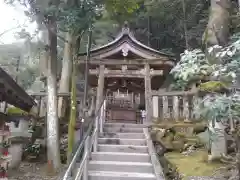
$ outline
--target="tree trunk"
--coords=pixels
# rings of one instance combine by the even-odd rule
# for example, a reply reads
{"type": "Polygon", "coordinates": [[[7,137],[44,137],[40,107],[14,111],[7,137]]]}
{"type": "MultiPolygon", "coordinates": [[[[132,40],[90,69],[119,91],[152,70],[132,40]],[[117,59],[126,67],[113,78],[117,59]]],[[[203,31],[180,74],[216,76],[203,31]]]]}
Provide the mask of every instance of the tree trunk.
{"type": "MultiPolygon", "coordinates": [[[[73,60],[73,35],[69,32],[67,32],[66,35],[66,40],[64,48],[64,55],[63,59],[62,66],[61,78],[59,88],[59,92],[64,93],[68,93],[70,89],[70,80],[72,72],[73,60]]],[[[59,117],[63,117],[65,115],[66,105],[66,100],[62,99],[64,98],[59,98],[58,105],[58,115],[59,117]]]]}
{"type": "Polygon", "coordinates": [[[57,26],[56,21],[54,16],[52,16],[48,18],[47,28],[48,30],[48,45],[45,50],[49,53],[49,56],[47,64],[47,91],[48,95],[47,100],[47,141],[48,161],[49,165],[52,165],[49,167],[51,171],[52,166],[53,168],[54,173],[61,166],[60,159],[59,137],[59,124],[57,110],[57,26]]]}
{"type": "Polygon", "coordinates": [[[71,107],[69,124],[68,129],[68,147],[67,158],[67,162],[70,163],[72,159],[73,150],[75,139],[75,130],[77,115],[77,100],[76,93],[77,89],[76,84],[76,72],[77,74],[76,67],[76,63],[80,46],[81,36],[73,42],[75,42],[74,47],[72,50],[72,63],[73,63],[71,75],[71,107]]]}
{"type": "MultiPolygon", "coordinates": [[[[45,51],[42,50],[40,56],[40,61],[41,63],[39,65],[40,71],[42,76],[47,77],[47,67],[48,57],[49,52],[45,51]]],[[[47,30],[45,26],[45,28],[41,27],[39,27],[39,29],[41,28],[40,33],[39,31],[40,36],[39,41],[40,41],[44,44],[48,44],[48,30],[47,30]]]]}
{"type": "Polygon", "coordinates": [[[77,106],[76,99],[76,67],[73,67],[72,77],[71,90],[71,106],[70,119],[68,127],[68,145],[67,160],[69,164],[71,162],[73,149],[74,143],[75,128],[76,122],[76,115],[77,109],[76,111],[77,106]]]}
{"type": "Polygon", "coordinates": [[[210,12],[208,24],[203,36],[203,42],[204,48],[217,44],[223,46],[227,44],[230,33],[229,34],[230,22],[230,12],[231,2],[228,0],[211,0],[211,3],[210,12]]]}

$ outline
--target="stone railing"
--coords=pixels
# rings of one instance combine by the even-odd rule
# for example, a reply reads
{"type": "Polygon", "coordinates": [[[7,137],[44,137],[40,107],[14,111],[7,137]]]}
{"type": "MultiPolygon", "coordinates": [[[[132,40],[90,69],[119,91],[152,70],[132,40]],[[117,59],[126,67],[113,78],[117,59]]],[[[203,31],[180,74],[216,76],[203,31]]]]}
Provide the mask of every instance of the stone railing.
{"type": "Polygon", "coordinates": [[[104,97],[99,108],[96,112],[95,116],[91,118],[86,132],[83,137],[83,139],[79,145],[78,146],[77,150],[73,156],[72,160],[69,164],[68,168],[63,177],[62,180],[80,180],[80,179],[84,180],[88,180],[88,173],[89,163],[90,157],[92,152],[97,152],[98,140],[98,135],[99,133],[103,133],[103,125],[105,121],[106,104],[105,97],[104,97]]]}
{"type": "Polygon", "coordinates": [[[152,94],[152,102],[153,118],[156,119],[165,120],[186,121],[192,120],[195,118],[193,114],[194,105],[198,98],[198,96],[197,91],[190,90],[192,91],[173,91],[169,92],[165,91],[153,91],[152,94]]]}

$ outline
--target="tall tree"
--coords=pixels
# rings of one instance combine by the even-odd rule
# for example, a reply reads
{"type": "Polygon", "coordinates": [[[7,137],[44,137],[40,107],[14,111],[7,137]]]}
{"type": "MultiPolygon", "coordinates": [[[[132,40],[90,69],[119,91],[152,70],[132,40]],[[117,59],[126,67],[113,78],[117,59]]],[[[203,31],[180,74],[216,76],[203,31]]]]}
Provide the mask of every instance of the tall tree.
{"type": "Polygon", "coordinates": [[[217,44],[220,45],[225,45],[228,43],[228,39],[230,35],[230,17],[231,1],[229,0],[211,0],[210,11],[208,24],[203,36],[203,45],[206,47],[217,44]]]}
{"type": "Polygon", "coordinates": [[[32,20],[37,22],[41,31],[44,32],[44,36],[47,39],[43,41],[44,45],[44,49],[43,58],[45,63],[46,61],[45,68],[45,72],[47,76],[47,95],[48,93],[47,100],[47,143],[48,161],[50,166],[53,171],[56,171],[60,166],[60,160],[59,137],[59,125],[57,111],[57,31],[58,33],[57,24],[57,20],[59,12],[59,8],[60,0],[44,0],[40,1],[24,0],[5,0],[9,3],[15,4],[17,1],[18,5],[23,5],[26,9],[26,14],[32,18],[32,20]]]}
{"type": "MultiPolygon", "coordinates": [[[[94,1],[83,1],[69,0],[65,0],[64,3],[61,14],[59,18],[60,22],[59,22],[61,27],[65,33],[64,53],[63,54],[62,69],[60,82],[59,87],[59,92],[69,93],[70,87],[70,82],[73,66],[73,58],[77,53],[79,48],[75,48],[76,42],[80,40],[84,32],[93,21],[96,16],[97,18],[97,11],[99,3],[94,1]]],[[[66,106],[64,106],[64,99],[60,97],[58,107],[58,116],[65,116],[65,110],[66,106]]]]}
{"type": "MultiPolygon", "coordinates": [[[[47,92],[48,96],[47,101],[47,139],[48,163],[53,166],[55,172],[61,165],[60,159],[59,136],[59,132],[58,128],[59,126],[57,110],[57,31],[56,12],[52,12],[52,13],[47,15],[45,21],[48,32],[48,44],[45,49],[47,57],[47,92]]],[[[50,0],[49,3],[49,8],[57,9],[59,5],[59,0],[50,0]]]]}

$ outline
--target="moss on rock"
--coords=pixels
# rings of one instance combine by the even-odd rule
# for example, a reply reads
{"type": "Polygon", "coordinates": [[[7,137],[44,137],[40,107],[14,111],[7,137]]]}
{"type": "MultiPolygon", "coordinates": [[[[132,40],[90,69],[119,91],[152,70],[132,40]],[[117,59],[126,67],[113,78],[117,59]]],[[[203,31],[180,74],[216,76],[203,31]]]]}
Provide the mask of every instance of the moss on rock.
{"type": "Polygon", "coordinates": [[[204,146],[203,145],[200,140],[199,137],[193,132],[200,132],[205,129],[206,125],[203,123],[182,123],[176,122],[178,123],[172,123],[156,124],[152,126],[152,130],[151,133],[153,141],[159,142],[169,151],[175,151],[180,152],[191,146],[200,147],[204,146]]]}
{"type": "Polygon", "coordinates": [[[14,107],[11,107],[7,109],[7,114],[10,115],[28,115],[28,113],[18,108],[14,107]]]}

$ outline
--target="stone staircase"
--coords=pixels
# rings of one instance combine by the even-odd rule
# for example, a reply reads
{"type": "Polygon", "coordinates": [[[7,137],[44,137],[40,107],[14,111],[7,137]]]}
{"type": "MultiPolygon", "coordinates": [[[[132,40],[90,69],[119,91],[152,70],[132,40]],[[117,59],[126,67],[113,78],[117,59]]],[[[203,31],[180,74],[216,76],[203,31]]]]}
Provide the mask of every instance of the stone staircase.
{"type": "Polygon", "coordinates": [[[89,180],[161,180],[164,178],[157,178],[149,152],[149,148],[147,144],[147,140],[143,130],[144,125],[136,124],[106,123],[103,128],[104,132],[101,134],[99,134],[98,143],[98,152],[92,152],[91,155],[88,168],[89,180]]]}

